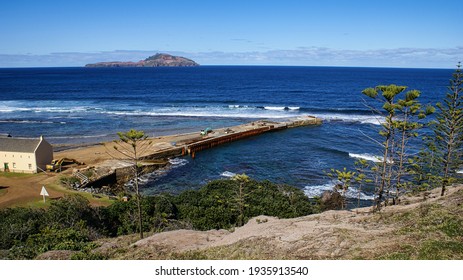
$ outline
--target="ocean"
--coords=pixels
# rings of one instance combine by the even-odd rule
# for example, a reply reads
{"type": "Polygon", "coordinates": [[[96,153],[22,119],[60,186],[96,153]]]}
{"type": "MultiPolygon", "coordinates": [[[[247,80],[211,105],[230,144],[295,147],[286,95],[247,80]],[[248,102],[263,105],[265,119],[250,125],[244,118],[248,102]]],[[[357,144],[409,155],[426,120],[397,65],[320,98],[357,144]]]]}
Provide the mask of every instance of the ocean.
{"type": "MultiPolygon", "coordinates": [[[[52,144],[87,144],[117,139],[116,133],[134,128],[143,131],[150,136],[157,136],[198,131],[207,127],[216,128],[235,125],[260,119],[281,119],[302,115],[314,115],[325,120],[321,126],[295,128],[261,135],[200,152],[194,160],[188,157],[173,159],[171,167],[143,177],[143,193],[150,194],[161,192],[177,193],[187,189],[197,189],[209,181],[243,173],[253,178],[292,185],[304,190],[309,197],[320,195],[324,190],[332,188],[333,183],[325,174],[331,168],[351,167],[357,158],[373,159],[381,154],[379,146],[368,138],[378,139],[381,117],[374,115],[367,106],[361,93],[363,89],[381,84],[398,84],[422,91],[421,103],[434,104],[445,96],[453,70],[445,69],[405,69],[383,68],[238,66],[201,66],[189,68],[32,68],[0,69],[0,134],[9,133],[16,137],[37,137],[42,134],[52,144]]],[[[366,189],[361,191],[361,198],[366,202],[373,200],[373,190],[366,189]]],[[[347,195],[353,198],[357,196],[357,191],[353,188],[347,195]]]]}

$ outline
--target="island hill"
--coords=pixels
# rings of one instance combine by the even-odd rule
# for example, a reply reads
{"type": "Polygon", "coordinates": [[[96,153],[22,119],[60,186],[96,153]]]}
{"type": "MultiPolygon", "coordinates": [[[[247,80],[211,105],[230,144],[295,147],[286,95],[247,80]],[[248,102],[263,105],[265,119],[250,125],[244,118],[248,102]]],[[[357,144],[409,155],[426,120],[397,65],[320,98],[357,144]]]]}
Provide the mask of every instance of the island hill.
{"type": "Polygon", "coordinates": [[[101,62],[89,64],[85,65],[85,67],[184,67],[199,66],[199,64],[192,60],[184,57],[169,55],[171,54],[165,54],[160,53],[149,57],[143,60],[136,62],[122,62],[118,61],[112,62],[101,62]]]}

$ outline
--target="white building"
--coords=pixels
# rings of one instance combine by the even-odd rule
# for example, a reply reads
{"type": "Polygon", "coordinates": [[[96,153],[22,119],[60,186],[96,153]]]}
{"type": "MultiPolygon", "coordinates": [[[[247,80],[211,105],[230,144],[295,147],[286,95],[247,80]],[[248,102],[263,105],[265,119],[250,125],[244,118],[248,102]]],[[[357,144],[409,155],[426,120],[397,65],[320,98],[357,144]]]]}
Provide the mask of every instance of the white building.
{"type": "Polygon", "coordinates": [[[42,136],[37,139],[5,137],[6,138],[0,137],[0,172],[36,173],[43,170],[46,170],[46,165],[51,163],[53,159],[53,148],[42,136]]]}

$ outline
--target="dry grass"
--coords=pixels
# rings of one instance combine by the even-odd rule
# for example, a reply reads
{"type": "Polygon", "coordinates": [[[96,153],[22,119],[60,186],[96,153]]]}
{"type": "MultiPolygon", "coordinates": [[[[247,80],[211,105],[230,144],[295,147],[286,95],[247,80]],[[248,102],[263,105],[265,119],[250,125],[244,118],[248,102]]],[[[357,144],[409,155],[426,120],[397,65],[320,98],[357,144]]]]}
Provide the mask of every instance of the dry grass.
{"type": "Polygon", "coordinates": [[[365,209],[361,211],[330,211],[320,214],[293,219],[281,220],[269,217],[258,217],[233,232],[217,231],[199,232],[196,241],[194,231],[174,231],[152,236],[137,243],[131,243],[130,239],[124,240],[123,245],[106,252],[109,258],[122,259],[273,259],[463,259],[463,187],[451,189],[450,194],[443,198],[436,196],[425,201],[421,198],[410,200],[404,205],[386,207],[379,213],[371,213],[365,209]],[[182,240],[182,245],[178,246],[178,240],[182,240]],[[204,235],[211,235],[205,239],[204,235]],[[268,222],[262,223],[265,218],[268,222]]]}

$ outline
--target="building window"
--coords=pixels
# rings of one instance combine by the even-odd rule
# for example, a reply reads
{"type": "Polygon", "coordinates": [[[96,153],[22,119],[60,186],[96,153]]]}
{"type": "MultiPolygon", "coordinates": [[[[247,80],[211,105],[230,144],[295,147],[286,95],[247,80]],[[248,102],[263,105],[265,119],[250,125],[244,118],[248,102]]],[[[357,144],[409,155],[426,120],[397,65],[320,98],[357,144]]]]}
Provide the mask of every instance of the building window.
{"type": "Polygon", "coordinates": [[[28,164],[28,168],[31,169],[32,169],[32,164],[28,164]]]}
{"type": "Polygon", "coordinates": [[[16,168],[16,163],[13,162],[13,168],[16,168]]]}

